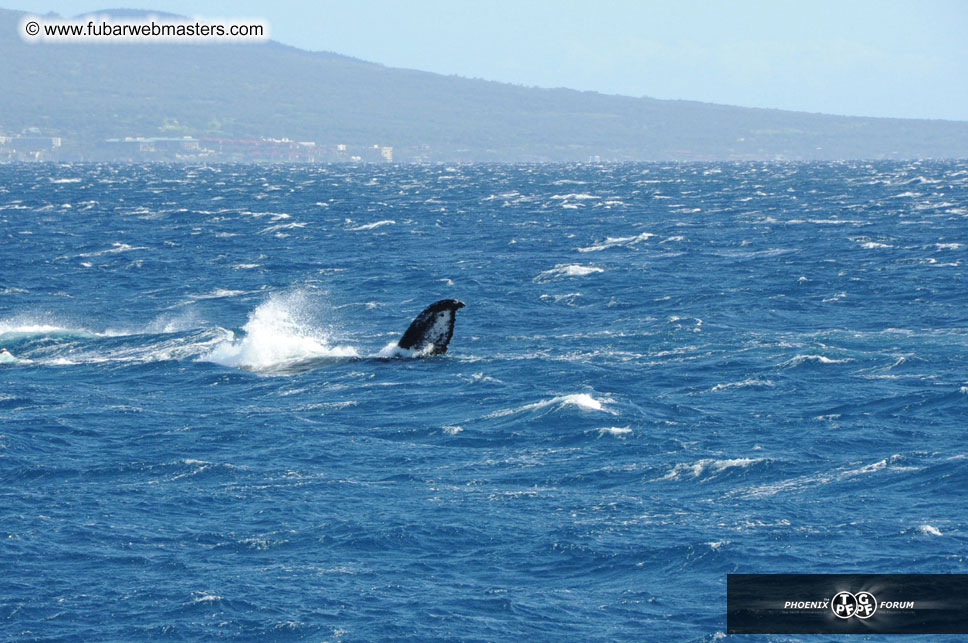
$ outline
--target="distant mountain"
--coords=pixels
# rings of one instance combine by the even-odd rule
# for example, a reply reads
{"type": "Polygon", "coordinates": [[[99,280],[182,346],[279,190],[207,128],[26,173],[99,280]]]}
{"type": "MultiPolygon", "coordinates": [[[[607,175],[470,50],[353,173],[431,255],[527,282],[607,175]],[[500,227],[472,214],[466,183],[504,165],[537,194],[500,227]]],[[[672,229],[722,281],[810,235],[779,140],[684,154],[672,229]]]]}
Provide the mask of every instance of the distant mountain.
{"type": "Polygon", "coordinates": [[[253,45],[26,44],[16,29],[22,13],[0,9],[0,134],[14,135],[28,131],[62,137],[64,154],[88,158],[99,142],[116,137],[157,137],[286,138],[329,146],[393,146],[395,160],[533,161],[644,160],[968,158],[968,122],[846,117],[609,95],[563,89],[542,89],[387,67],[331,53],[307,52],[273,42],[253,45]]]}

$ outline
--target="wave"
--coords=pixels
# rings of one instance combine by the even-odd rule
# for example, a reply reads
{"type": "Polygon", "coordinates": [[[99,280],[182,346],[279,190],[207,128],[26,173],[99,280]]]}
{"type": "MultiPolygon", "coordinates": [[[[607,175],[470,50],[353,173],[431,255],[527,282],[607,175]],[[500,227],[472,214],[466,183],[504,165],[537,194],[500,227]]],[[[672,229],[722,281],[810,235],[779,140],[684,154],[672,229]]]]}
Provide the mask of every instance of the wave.
{"type": "Polygon", "coordinates": [[[188,331],[200,327],[196,314],[192,309],[178,314],[167,313],[160,315],[148,323],[132,327],[109,327],[99,331],[93,330],[84,326],[76,326],[60,322],[54,316],[42,315],[38,318],[28,315],[22,315],[4,320],[0,320],[0,340],[9,342],[42,339],[87,339],[110,338],[150,334],[167,334],[188,331]]]}
{"type": "Polygon", "coordinates": [[[39,338],[93,338],[104,335],[104,333],[97,333],[85,328],[74,328],[44,321],[40,322],[22,318],[13,319],[0,321],[0,340],[11,341],[39,338]]]}
{"type": "Polygon", "coordinates": [[[768,388],[774,386],[774,382],[770,380],[751,379],[753,378],[742,381],[717,384],[710,390],[714,392],[726,390],[748,388],[768,388]]]}
{"type": "Polygon", "coordinates": [[[731,469],[745,469],[757,464],[771,462],[766,458],[749,458],[715,459],[707,458],[691,463],[677,463],[670,472],[659,480],[677,480],[686,477],[696,478],[713,476],[731,469]]]}
{"type": "Polygon", "coordinates": [[[392,225],[396,224],[396,220],[383,220],[350,228],[347,228],[348,231],[362,231],[369,230],[388,225],[392,225]]]}
{"type": "Polygon", "coordinates": [[[510,409],[503,409],[489,414],[484,418],[493,418],[502,417],[518,413],[551,407],[560,409],[571,406],[576,407],[584,411],[597,411],[615,414],[603,405],[615,401],[609,398],[598,399],[587,393],[578,393],[559,396],[545,400],[510,409]]]}
{"type": "Polygon", "coordinates": [[[852,362],[852,358],[835,359],[820,355],[803,355],[799,354],[794,357],[781,364],[780,366],[794,368],[802,365],[823,364],[842,364],[852,362]]]}
{"type": "Polygon", "coordinates": [[[301,222],[293,222],[289,223],[272,225],[260,230],[259,234],[265,234],[273,232],[278,232],[282,230],[300,229],[305,227],[308,224],[301,222]]]}
{"type": "Polygon", "coordinates": [[[98,336],[111,337],[120,337],[136,335],[156,335],[188,332],[200,328],[201,323],[194,308],[189,308],[177,314],[167,313],[159,315],[146,324],[132,327],[108,328],[98,336]]]}
{"type": "Polygon", "coordinates": [[[111,248],[92,252],[78,254],[77,257],[91,257],[100,256],[108,254],[114,254],[139,250],[145,250],[149,248],[142,246],[132,246],[128,244],[119,242],[113,242],[111,248]]]}
{"type": "Polygon", "coordinates": [[[53,344],[47,342],[35,343],[33,339],[51,339],[51,334],[25,338],[22,346],[14,351],[20,356],[13,363],[28,364],[40,366],[72,366],[88,364],[141,364],[194,358],[225,341],[230,331],[217,327],[186,333],[164,334],[157,339],[146,341],[147,333],[119,334],[104,333],[81,335],[76,334],[53,336],[60,341],[53,344]]]}
{"type": "Polygon", "coordinates": [[[557,264],[554,268],[541,272],[535,277],[534,281],[539,282],[564,277],[574,277],[585,276],[591,274],[604,272],[604,269],[596,266],[588,266],[577,264],[557,264]]]}
{"type": "Polygon", "coordinates": [[[194,300],[218,299],[235,297],[240,295],[249,294],[247,291],[236,290],[220,288],[216,288],[209,292],[202,294],[189,295],[189,299],[194,300]]]}
{"type": "Polygon", "coordinates": [[[657,235],[648,232],[644,232],[638,235],[625,237],[608,237],[603,241],[591,245],[586,247],[578,248],[578,252],[593,252],[605,250],[614,247],[633,247],[638,243],[646,240],[657,235]]]}
{"type": "Polygon", "coordinates": [[[855,480],[862,476],[892,472],[905,472],[920,468],[906,465],[904,456],[896,454],[887,458],[859,466],[855,463],[826,472],[818,472],[784,480],[778,482],[756,485],[746,489],[737,491],[738,495],[749,498],[768,497],[788,492],[799,492],[808,488],[813,488],[829,484],[855,480]]]}
{"type": "Polygon", "coordinates": [[[601,427],[594,430],[598,432],[600,437],[603,437],[607,435],[620,438],[624,438],[634,433],[630,427],[601,427]]]}
{"type": "Polygon", "coordinates": [[[599,196],[586,193],[571,193],[567,194],[556,194],[549,197],[554,200],[576,200],[580,201],[585,200],[597,200],[603,198],[599,196]]]}
{"type": "Polygon", "coordinates": [[[250,313],[247,323],[242,328],[242,336],[238,337],[229,330],[231,336],[199,359],[225,366],[256,371],[284,370],[288,367],[304,362],[322,358],[338,358],[357,357],[358,353],[354,347],[333,345],[327,332],[315,326],[309,313],[309,296],[305,291],[298,290],[289,292],[274,294],[250,313]]]}

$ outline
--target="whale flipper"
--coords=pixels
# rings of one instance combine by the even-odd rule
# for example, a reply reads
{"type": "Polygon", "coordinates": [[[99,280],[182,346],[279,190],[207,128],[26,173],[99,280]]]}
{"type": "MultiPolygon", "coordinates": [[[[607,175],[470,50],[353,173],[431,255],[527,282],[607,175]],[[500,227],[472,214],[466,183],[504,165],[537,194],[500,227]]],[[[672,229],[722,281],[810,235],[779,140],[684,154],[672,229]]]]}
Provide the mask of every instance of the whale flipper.
{"type": "Polygon", "coordinates": [[[397,344],[401,349],[410,350],[420,356],[445,354],[453,334],[456,311],[466,305],[462,302],[454,299],[444,299],[433,303],[421,312],[412,322],[397,344]]]}

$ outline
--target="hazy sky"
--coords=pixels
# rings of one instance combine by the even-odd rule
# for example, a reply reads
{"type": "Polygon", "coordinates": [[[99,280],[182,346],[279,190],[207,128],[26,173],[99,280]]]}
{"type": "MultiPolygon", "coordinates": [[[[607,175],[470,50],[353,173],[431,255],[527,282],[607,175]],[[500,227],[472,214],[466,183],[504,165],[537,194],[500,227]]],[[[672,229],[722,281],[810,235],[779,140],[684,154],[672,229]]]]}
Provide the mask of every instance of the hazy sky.
{"type": "MultiPolygon", "coordinates": [[[[331,1],[239,0],[230,4],[180,0],[99,0],[107,4],[214,17],[257,17],[268,21],[273,39],[305,49],[332,51],[388,65],[543,87],[564,87],[601,92],[852,115],[931,118],[968,120],[968,0],[758,0],[592,1],[496,0],[469,2],[458,0],[331,1]]],[[[54,11],[67,16],[105,8],[93,0],[0,0],[7,7],[39,13],[54,11]]]]}

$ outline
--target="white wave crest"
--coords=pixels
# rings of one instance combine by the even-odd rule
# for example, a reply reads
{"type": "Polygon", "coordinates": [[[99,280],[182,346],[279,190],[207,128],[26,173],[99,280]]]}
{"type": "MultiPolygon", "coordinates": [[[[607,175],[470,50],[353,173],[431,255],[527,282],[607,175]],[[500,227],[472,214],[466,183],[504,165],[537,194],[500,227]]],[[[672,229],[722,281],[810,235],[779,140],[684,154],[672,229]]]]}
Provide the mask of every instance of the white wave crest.
{"type": "Polygon", "coordinates": [[[10,340],[33,337],[69,337],[92,338],[100,335],[86,328],[79,328],[64,326],[48,320],[40,321],[24,317],[16,317],[8,320],[0,320],[0,339],[10,340]]]}
{"type": "Polygon", "coordinates": [[[369,230],[388,225],[392,225],[396,224],[396,220],[382,220],[376,222],[365,224],[355,227],[347,228],[348,231],[360,231],[369,230]]]}
{"type": "Polygon", "coordinates": [[[99,251],[78,254],[77,257],[91,257],[140,250],[144,250],[148,247],[132,246],[128,244],[119,242],[113,242],[111,248],[99,251]]]}
{"type": "Polygon", "coordinates": [[[622,438],[624,438],[632,434],[632,429],[629,427],[601,427],[596,430],[602,438],[607,435],[622,438]]]}
{"type": "Polygon", "coordinates": [[[189,298],[193,300],[198,300],[217,299],[234,297],[241,295],[246,294],[246,291],[226,289],[222,288],[216,288],[209,292],[202,294],[189,295],[189,298]]]}
{"type": "Polygon", "coordinates": [[[585,276],[591,274],[604,272],[604,269],[596,266],[588,266],[577,264],[557,264],[554,268],[541,272],[535,277],[535,281],[544,281],[564,277],[574,277],[585,276]]]}
{"type": "Polygon", "coordinates": [[[751,378],[743,381],[717,384],[710,390],[715,392],[718,391],[756,387],[774,387],[774,382],[770,380],[760,380],[751,378]]]}
{"type": "Polygon", "coordinates": [[[823,472],[801,476],[777,482],[754,486],[738,493],[743,497],[766,497],[788,492],[796,492],[805,489],[852,479],[858,477],[890,471],[897,472],[917,470],[918,467],[905,466],[903,456],[896,454],[888,458],[854,468],[850,468],[853,464],[846,467],[842,467],[830,472],[823,472]]]}
{"type": "Polygon", "coordinates": [[[609,248],[621,246],[626,247],[631,247],[656,235],[654,233],[644,232],[638,235],[625,237],[609,237],[605,240],[586,247],[578,248],[578,252],[593,252],[605,250],[609,248]]]}
{"type": "Polygon", "coordinates": [[[602,197],[586,193],[570,193],[568,194],[556,194],[551,196],[550,198],[556,200],[597,200],[602,198],[602,197]]]}
{"type": "Polygon", "coordinates": [[[290,222],[292,223],[278,224],[269,226],[261,230],[259,234],[264,234],[272,232],[278,232],[282,230],[302,229],[308,224],[301,222],[290,222]]]}
{"type": "Polygon", "coordinates": [[[837,359],[829,358],[822,355],[798,355],[793,358],[781,364],[781,366],[790,367],[795,367],[805,363],[834,364],[841,364],[853,361],[851,358],[837,359]]]}
{"type": "Polygon", "coordinates": [[[609,398],[597,399],[588,393],[580,393],[560,396],[511,409],[505,409],[488,414],[485,418],[493,418],[506,416],[521,412],[540,409],[552,406],[562,407],[573,406],[585,411],[597,411],[611,413],[616,413],[606,408],[603,404],[615,402],[609,398]]]}
{"type": "Polygon", "coordinates": [[[685,476],[697,478],[705,474],[714,475],[731,468],[745,468],[760,462],[766,462],[767,458],[752,458],[716,459],[706,458],[693,463],[677,463],[670,472],[659,480],[672,480],[681,479],[685,476]]]}

